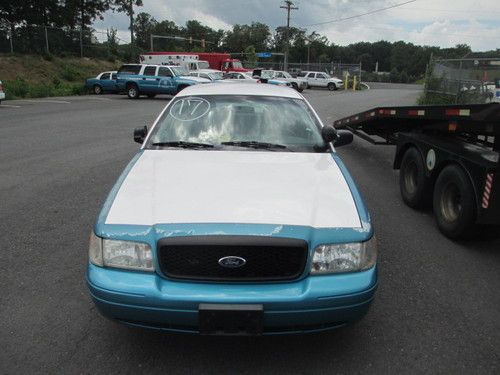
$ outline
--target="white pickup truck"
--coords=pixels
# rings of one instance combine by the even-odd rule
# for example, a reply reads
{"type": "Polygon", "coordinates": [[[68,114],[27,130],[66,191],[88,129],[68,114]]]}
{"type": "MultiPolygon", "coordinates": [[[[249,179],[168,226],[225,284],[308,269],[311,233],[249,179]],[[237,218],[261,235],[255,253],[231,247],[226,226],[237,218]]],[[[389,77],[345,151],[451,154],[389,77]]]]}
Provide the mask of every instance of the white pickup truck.
{"type": "Polygon", "coordinates": [[[271,70],[255,69],[252,76],[256,77],[257,76],[263,79],[284,81],[290,83],[291,87],[300,92],[307,88],[307,83],[304,79],[300,78],[295,78],[291,76],[288,72],[284,71],[271,70]]]}
{"type": "Polygon", "coordinates": [[[343,87],[343,82],[340,78],[332,77],[328,74],[323,72],[303,71],[298,74],[298,78],[306,79],[308,87],[322,87],[327,88],[331,91],[336,90],[343,87]]]}

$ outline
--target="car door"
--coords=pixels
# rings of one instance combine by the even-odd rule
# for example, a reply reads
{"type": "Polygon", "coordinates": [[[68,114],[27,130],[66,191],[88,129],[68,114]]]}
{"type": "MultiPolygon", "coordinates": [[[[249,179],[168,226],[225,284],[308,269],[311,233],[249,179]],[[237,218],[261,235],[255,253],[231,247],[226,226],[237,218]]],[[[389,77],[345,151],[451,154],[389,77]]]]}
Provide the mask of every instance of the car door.
{"type": "Polygon", "coordinates": [[[104,73],[101,77],[101,83],[104,90],[105,91],[109,91],[107,92],[114,91],[116,88],[116,73],[111,74],[110,72],[108,73],[104,73]]]}
{"type": "Polygon", "coordinates": [[[117,73],[112,73],[111,76],[110,91],[114,91],[114,92],[118,91],[117,84],[117,73]]]}
{"type": "Polygon", "coordinates": [[[149,65],[144,68],[140,83],[140,91],[144,93],[153,93],[153,94],[158,92],[157,88],[158,86],[159,77],[157,77],[157,66],[149,65]]]}
{"type": "Polygon", "coordinates": [[[327,87],[328,83],[328,77],[323,73],[316,73],[316,78],[317,86],[322,87],[327,87]]]}
{"type": "Polygon", "coordinates": [[[172,94],[176,92],[176,83],[173,77],[174,77],[172,71],[167,67],[159,67],[158,72],[158,76],[159,80],[158,85],[158,89],[159,93],[172,94]]]}
{"type": "Polygon", "coordinates": [[[315,73],[313,72],[311,72],[307,74],[305,78],[306,78],[308,85],[312,87],[316,86],[315,75],[315,73]]]}

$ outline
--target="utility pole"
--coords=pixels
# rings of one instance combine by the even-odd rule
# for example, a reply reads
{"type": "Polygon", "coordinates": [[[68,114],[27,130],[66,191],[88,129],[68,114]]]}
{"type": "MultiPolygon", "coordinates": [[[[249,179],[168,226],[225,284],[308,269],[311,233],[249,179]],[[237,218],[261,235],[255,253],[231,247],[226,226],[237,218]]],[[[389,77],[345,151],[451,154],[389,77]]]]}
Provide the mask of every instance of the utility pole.
{"type": "Polygon", "coordinates": [[[299,8],[294,6],[293,2],[290,0],[285,0],[285,5],[280,6],[280,8],[288,10],[287,11],[287,21],[286,34],[285,39],[286,37],[285,47],[284,66],[284,70],[286,71],[288,70],[288,66],[289,44],[289,34],[290,20],[290,16],[291,10],[298,10],[299,8]]]}
{"type": "Polygon", "coordinates": [[[133,21],[134,15],[133,4],[133,0],[129,0],[129,13],[130,23],[131,41],[131,45],[135,44],[134,43],[134,38],[133,21]]]}

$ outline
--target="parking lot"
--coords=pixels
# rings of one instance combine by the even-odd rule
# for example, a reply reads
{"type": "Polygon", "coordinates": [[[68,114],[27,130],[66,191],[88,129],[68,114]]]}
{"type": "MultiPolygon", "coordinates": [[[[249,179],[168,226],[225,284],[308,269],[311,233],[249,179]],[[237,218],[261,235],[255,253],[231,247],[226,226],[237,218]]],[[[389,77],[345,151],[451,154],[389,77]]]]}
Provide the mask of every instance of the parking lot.
{"type": "MultiPolygon", "coordinates": [[[[500,366],[500,240],[492,236],[461,242],[452,242],[438,232],[431,212],[416,212],[404,205],[399,195],[398,172],[392,170],[393,146],[371,146],[360,139],[338,150],[363,194],[371,213],[379,243],[379,287],[375,301],[368,315],[359,323],[333,332],[301,336],[247,337],[222,337],[188,336],[130,328],[106,320],[96,311],[86,288],[85,277],[89,234],[100,206],[116,179],[138,148],[132,139],[133,128],[151,124],[169,98],[129,100],[124,96],[104,95],[12,101],[0,105],[0,228],[1,232],[0,293],[0,373],[218,373],[473,373],[498,373],[500,366]]],[[[332,92],[325,90],[308,90],[304,93],[326,124],[343,116],[381,105],[413,105],[421,89],[417,86],[393,86],[384,84],[362,92],[332,92]]]]}

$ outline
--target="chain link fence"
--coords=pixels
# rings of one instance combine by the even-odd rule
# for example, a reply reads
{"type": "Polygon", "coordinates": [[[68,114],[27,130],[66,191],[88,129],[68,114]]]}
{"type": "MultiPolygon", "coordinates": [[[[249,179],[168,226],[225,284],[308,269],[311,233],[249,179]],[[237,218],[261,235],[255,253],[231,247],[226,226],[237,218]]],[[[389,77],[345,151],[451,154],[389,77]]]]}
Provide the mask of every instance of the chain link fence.
{"type": "Polygon", "coordinates": [[[128,46],[124,46],[122,42],[129,43],[118,38],[115,31],[99,31],[91,29],[69,28],[59,28],[46,26],[30,25],[26,25],[12,30],[6,29],[0,29],[0,53],[35,54],[39,54],[82,57],[91,57],[107,59],[115,57],[126,52],[128,46]]]}
{"type": "MultiPolygon", "coordinates": [[[[324,72],[340,78],[347,76],[361,76],[361,64],[349,64],[334,62],[328,63],[288,63],[288,71],[294,75],[302,71],[315,71],[324,72]]],[[[283,61],[276,62],[260,61],[253,65],[249,63],[244,63],[245,68],[253,68],[254,65],[261,68],[279,70],[284,70],[284,66],[283,61]]]]}
{"type": "Polygon", "coordinates": [[[496,58],[466,58],[462,59],[431,59],[427,69],[424,95],[420,104],[448,104],[453,103],[460,104],[487,103],[495,100],[495,84],[500,78],[500,59],[496,58]]]}

